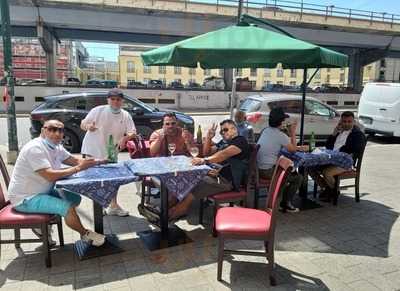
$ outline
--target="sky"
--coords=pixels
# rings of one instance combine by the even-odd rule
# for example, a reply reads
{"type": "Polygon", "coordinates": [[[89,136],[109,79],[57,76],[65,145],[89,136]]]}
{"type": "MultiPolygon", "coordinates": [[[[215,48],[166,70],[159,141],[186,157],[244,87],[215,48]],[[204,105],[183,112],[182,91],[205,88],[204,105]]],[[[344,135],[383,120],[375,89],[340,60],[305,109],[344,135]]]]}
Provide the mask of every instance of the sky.
{"type": "MultiPolygon", "coordinates": [[[[337,7],[343,8],[347,8],[377,12],[385,12],[391,14],[398,14],[400,18],[400,0],[354,0],[350,1],[346,0],[304,0],[304,3],[323,5],[333,5],[337,7]]],[[[117,61],[119,52],[119,45],[110,43],[83,42],[83,44],[88,50],[90,56],[95,56],[104,57],[108,61],[117,61]]],[[[200,2],[205,2],[216,3],[216,0],[196,0],[200,2]]],[[[249,2],[259,2],[265,3],[264,0],[249,0],[249,2]]],[[[291,0],[296,2],[301,0],[291,0]]],[[[281,2],[283,6],[285,2],[281,2]]],[[[271,3],[275,3],[272,0],[271,3]]],[[[245,2],[246,0],[242,1],[245,2]]]]}

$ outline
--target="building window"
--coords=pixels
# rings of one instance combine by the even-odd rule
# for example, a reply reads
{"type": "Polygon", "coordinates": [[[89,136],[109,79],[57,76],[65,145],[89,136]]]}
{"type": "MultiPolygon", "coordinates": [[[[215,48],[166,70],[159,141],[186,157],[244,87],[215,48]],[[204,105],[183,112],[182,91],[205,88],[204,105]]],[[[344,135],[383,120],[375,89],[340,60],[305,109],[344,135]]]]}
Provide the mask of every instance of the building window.
{"type": "Polygon", "coordinates": [[[257,69],[255,68],[251,68],[250,71],[250,76],[255,77],[257,76],[257,69]]]}
{"type": "Polygon", "coordinates": [[[291,69],[290,72],[290,77],[292,78],[296,78],[297,74],[297,70],[295,69],[291,69]]]}
{"type": "Polygon", "coordinates": [[[159,74],[165,74],[166,72],[166,66],[159,66],[159,74]]]}
{"type": "Polygon", "coordinates": [[[381,59],[380,62],[380,67],[385,68],[386,66],[386,60],[385,59],[381,59]]]}
{"type": "Polygon", "coordinates": [[[127,73],[133,73],[135,72],[135,68],[134,63],[133,61],[128,61],[127,64],[127,73]]]}
{"type": "Polygon", "coordinates": [[[143,73],[148,74],[152,73],[151,72],[151,67],[149,66],[144,65],[143,69],[143,73]]]}
{"type": "Polygon", "coordinates": [[[283,85],[283,81],[277,81],[278,86],[279,85],[283,85]]]}
{"type": "Polygon", "coordinates": [[[271,69],[267,68],[265,68],[264,71],[264,77],[271,77],[271,69]]]}
{"type": "Polygon", "coordinates": [[[265,81],[263,82],[264,86],[269,86],[273,83],[270,81],[265,81]]]}
{"type": "Polygon", "coordinates": [[[179,75],[182,73],[182,68],[180,67],[174,67],[174,74],[179,75]]]}
{"type": "Polygon", "coordinates": [[[345,74],[344,73],[340,73],[340,82],[344,82],[345,80],[345,74]]]}
{"type": "Polygon", "coordinates": [[[236,76],[241,77],[242,75],[242,68],[238,68],[236,71],[236,76]]]}
{"type": "Polygon", "coordinates": [[[283,72],[284,74],[283,69],[279,68],[278,68],[276,72],[277,77],[283,77],[283,72]]]}
{"type": "Polygon", "coordinates": [[[296,86],[296,81],[290,81],[290,86],[296,86]]]}
{"type": "Polygon", "coordinates": [[[191,75],[195,75],[196,73],[196,68],[189,68],[189,74],[191,75]]]}
{"type": "Polygon", "coordinates": [[[176,81],[174,82],[181,83],[181,79],[179,78],[173,80],[176,81]]]}
{"type": "Polygon", "coordinates": [[[211,70],[209,69],[205,69],[204,72],[205,77],[206,76],[210,76],[211,74],[211,70]]]}

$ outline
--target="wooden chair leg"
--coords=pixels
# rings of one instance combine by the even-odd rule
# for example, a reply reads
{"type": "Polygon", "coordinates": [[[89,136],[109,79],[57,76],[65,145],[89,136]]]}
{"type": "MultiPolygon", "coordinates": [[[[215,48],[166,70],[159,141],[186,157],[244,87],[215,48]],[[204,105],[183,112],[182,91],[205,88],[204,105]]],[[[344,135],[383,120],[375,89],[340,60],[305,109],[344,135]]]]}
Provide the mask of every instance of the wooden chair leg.
{"type": "Polygon", "coordinates": [[[274,274],[274,266],[275,268],[274,261],[274,249],[273,245],[268,243],[268,241],[266,241],[264,242],[266,255],[268,262],[268,268],[267,266],[268,271],[268,275],[271,287],[272,286],[276,286],[276,280],[274,274]]]}
{"type": "Polygon", "coordinates": [[[51,256],[49,243],[48,234],[49,236],[48,229],[48,225],[46,224],[42,224],[41,228],[42,230],[42,238],[45,254],[45,264],[47,268],[50,268],[51,266],[51,256]]]}
{"type": "Polygon", "coordinates": [[[202,225],[203,225],[204,208],[204,199],[202,199],[204,198],[200,199],[199,204],[199,212],[198,223],[202,225]]]}
{"type": "Polygon", "coordinates": [[[19,228],[15,228],[14,231],[15,246],[16,248],[20,248],[20,241],[21,237],[20,234],[20,230],[19,228]]]}
{"type": "Polygon", "coordinates": [[[335,180],[334,196],[333,199],[333,205],[337,206],[338,200],[338,198],[340,194],[340,180],[336,175],[335,180]]]}
{"type": "Polygon", "coordinates": [[[62,229],[62,219],[63,218],[59,217],[57,219],[57,227],[59,239],[60,246],[64,246],[63,227],[62,229]]]}
{"type": "Polygon", "coordinates": [[[314,197],[314,200],[317,196],[318,189],[318,185],[316,181],[314,179],[313,197],[314,197]]]}
{"type": "Polygon", "coordinates": [[[217,275],[217,279],[218,281],[222,281],[222,270],[223,266],[224,248],[224,238],[221,236],[220,235],[218,242],[218,260],[217,275]]]}
{"type": "Polygon", "coordinates": [[[355,200],[356,202],[360,202],[359,184],[359,177],[356,177],[355,180],[355,200]]]}

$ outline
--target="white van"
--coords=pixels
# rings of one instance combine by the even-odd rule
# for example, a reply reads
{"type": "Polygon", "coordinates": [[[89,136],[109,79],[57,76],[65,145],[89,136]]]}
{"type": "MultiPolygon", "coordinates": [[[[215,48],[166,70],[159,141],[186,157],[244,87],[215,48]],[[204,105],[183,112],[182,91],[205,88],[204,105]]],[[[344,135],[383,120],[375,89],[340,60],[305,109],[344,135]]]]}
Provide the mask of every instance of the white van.
{"type": "Polygon", "coordinates": [[[365,132],[367,134],[374,134],[376,133],[391,136],[395,136],[400,137],[400,83],[367,83],[363,90],[359,103],[358,112],[359,123],[364,126],[365,132]]]}

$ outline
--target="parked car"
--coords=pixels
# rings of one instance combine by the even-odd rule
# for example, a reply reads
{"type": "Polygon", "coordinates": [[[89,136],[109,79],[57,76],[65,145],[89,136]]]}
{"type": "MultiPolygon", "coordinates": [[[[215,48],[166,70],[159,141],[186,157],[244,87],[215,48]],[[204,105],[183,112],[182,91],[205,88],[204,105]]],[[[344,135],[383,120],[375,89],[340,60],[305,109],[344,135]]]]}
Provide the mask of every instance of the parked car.
{"type": "Polygon", "coordinates": [[[400,137],[400,83],[367,83],[364,88],[361,95],[358,108],[358,117],[361,125],[364,126],[365,132],[367,134],[373,135],[377,133],[389,136],[393,136],[400,137]]]}
{"type": "Polygon", "coordinates": [[[250,78],[247,77],[245,78],[237,78],[236,81],[236,90],[239,91],[249,91],[253,89],[253,82],[248,79],[250,78]]]}
{"type": "Polygon", "coordinates": [[[164,88],[164,85],[162,81],[160,80],[150,80],[147,84],[147,88],[164,88]]]}
{"type": "Polygon", "coordinates": [[[324,85],[319,86],[315,88],[314,89],[315,92],[326,93],[340,93],[341,91],[339,87],[332,86],[324,84],[324,85]]]}
{"type": "Polygon", "coordinates": [[[95,79],[91,79],[86,82],[86,87],[95,88],[101,88],[105,85],[102,83],[104,80],[95,79]]]}
{"type": "Polygon", "coordinates": [[[64,84],[68,86],[79,86],[81,85],[81,81],[77,78],[73,77],[70,77],[66,78],[66,79],[64,84]]]}
{"type": "Polygon", "coordinates": [[[118,86],[118,82],[114,80],[105,80],[101,82],[104,88],[116,88],[118,86]]]}
{"type": "Polygon", "coordinates": [[[199,83],[193,82],[189,82],[185,87],[189,89],[201,89],[202,87],[199,83]]]}
{"type": "Polygon", "coordinates": [[[212,77],[205,78],[203,82],[203,86],[205,89],[220,90],[224,90],[225,88],[225,83],[223,78],[222,78],[211,76],[212,77]]]}
{"type": "Polygon", "coordinates": [[[127,86],[127,88],[146,88],[146,85],[138,81],[128,81],[127,86]]]}
{"type": "Polygon", "coordinates": [[[280,84],[266,84],[268,85],[264,85],[261,90],[263,91],[270,92],[280,92],[284,91],[284,85],[280,84]]]}
{"type": "Polygon", "coordinates": [[[47,84],[47,81],[44,79],[25,79],[19,83],[21,84],[19,85],[24,86],[42,86],[47,84]]]}
{"type": "Polygon", "coordinates": [[[182,83],[178,81],[173,81],[167,86],[170,88],[179,89],[183,89],[184,87],[182,83]]]}
{"type": "MultiPolygon", "coordinates": [[[[31,121],[30,133],[32,138],[39,136],[44,121],[48,119],[57,119],[63,122],[65,126],[64,147],[68,150],[75,153],[80,151],[82,142],[85,132],[80,129],[80,124],[87,114],[94,106],[107,104],[107,92],[83,92],[50,96],[44,97],[45,101],[33,110],[30,115],[31,121]]],[[[130,113],[135,123],[137,130],[143,137],[148,138],[154,130],[161,128],[162,124],[162,118],[165,113],[170,111],[165,110],[161,111],[158,109],[144,103],[135,98],[124,95],[124,101],[123,108],[130,113]]],[[[180,125],[185,127],[194,133],[194,122],[192,117],[179,112],[175,112],[180,125]]]]}
{"type": "MultiPolygon", "coordinates": [[[[252,125],[257,138],[261,132],[268,124],[268,119],[270,110],[275,107],[282,107],[284,111],[290,115],[289,121],[295,119],[300,123],[301,105],[302,96],[298,95],[294,95],[278,93],[277,94],[265,95],[255,95],[247,97],[242,103],[239,110],[246,112],[247,121],[252,125]]],[[[337,124],[340,118],[340,114],[333,108],[314,98],[307,97],[305,105],[305,118],[304,135],[308,139],[313,131],[317,141],[325,140],[333,131],[337,124]]],[[[300,132],[300,124],[297,129],[298,136],[300,132]]]]}

